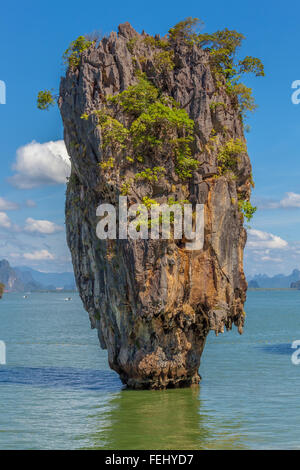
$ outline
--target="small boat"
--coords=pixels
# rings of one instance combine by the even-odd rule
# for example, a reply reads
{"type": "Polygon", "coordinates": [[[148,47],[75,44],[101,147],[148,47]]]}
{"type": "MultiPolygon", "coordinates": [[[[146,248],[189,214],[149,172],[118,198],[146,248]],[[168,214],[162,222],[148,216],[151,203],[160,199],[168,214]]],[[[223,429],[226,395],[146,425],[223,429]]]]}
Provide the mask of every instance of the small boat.
{"type": "Polygon", "coordinates": [[[28,295],[24,295],[23,298],[26,299],[28,298],[28,295]]]}
{"type": "Polygon", "coordinates": [[[73,299],[70,297],[63,299],[66,301],[71,301],[73,299]]]}

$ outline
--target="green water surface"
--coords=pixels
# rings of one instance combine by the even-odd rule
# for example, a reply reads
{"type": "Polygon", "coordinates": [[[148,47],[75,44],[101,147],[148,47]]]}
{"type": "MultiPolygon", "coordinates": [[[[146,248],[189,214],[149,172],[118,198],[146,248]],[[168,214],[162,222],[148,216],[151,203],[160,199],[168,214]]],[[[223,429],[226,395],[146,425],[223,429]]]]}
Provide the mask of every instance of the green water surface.
{"type": "Polygon", "coordinates": [[[0,340],[5,340],[7,347],[7,366],[0,365],[0,449],[187,449],[300,448],[300,367],[291,363],[291,342],[300,338],[299,322],[300,316],[300,291],[264,291],[249,291],[246,308],[247,314],[245,333],[241,336],[234,330],[218,337],[210,333],[199,370],[203,379],[200,387],[162,391],[124,391],[117,375],[107,367],[106,351],[99,349],[97,334],[89,328],[88,317],[75,293],[71,302],[64,302],[64,294],[31,294],[26,300],[19,294],[7,294],[0,303],[0,340]]]}

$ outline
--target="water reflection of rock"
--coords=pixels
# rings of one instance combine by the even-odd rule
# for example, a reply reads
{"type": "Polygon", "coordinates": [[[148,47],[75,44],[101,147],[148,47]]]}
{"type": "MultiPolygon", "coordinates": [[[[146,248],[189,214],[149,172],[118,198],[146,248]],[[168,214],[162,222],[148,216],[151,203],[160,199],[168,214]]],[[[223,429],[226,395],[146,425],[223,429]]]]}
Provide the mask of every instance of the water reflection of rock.
{"type": "Polygon", "coordinates": [[[213,440],[212,430],[209,424],[209,416],[201,411],[201,401],[199,395],[199,387],[162,391],[123,391],[115,395],[106,410],[98,416],[99,430],[92,436],[93,448],[112,449],[200,449],[209,447],[209,441],[213,440]]]}

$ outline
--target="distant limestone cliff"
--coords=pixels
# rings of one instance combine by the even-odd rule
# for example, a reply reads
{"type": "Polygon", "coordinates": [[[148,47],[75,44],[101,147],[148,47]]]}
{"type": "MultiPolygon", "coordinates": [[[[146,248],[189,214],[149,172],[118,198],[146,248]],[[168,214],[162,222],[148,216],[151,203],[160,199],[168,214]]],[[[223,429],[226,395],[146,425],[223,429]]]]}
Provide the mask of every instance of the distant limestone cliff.
{"type": "Polygon", "coordinates": [[[73,165],[67,191],[66,210],[67,236],[80,295],[90,318],[92,327],[97,329],[101,347],[107,349],[110,367],[118,373],[124,383],[133,388],[160,388],[186,386],[199,382],[199,365],[206,338],[210,330],[220,333],[234,325],[242,332],[247,285],[243,270],[243,251],[246,240],[246,232],[243,226],[244,215],[254,211],[249,202],[252,182],[251,167],[246,148],[238,91],[230,89],[228,71],[222,74],[213,63],[213,48],[208,49],[176,27],[164,38],[137,33],[128,22],[98,43],[92,40],[78,57],[74,46],[66,76],[61,81],[59,103],[65,131],[65,142],[73,165]],[[157,203],[189,202],[193,205],[204,204],[205,216],[204,249],[191,251],[186,249],[185,240],[135,240],[129,239],[101,240],[96,237],[96,208],[101,203],[118,204],[119,195],[127,195],[129,205],[142,202],[148,207],[157,203]]]}
{"type": "Polygon", "coordinates": [[[69,290],[75,289],[75,283],[73,273],[44,273],[24,266],[20,267],[11,267],[7,260],[0,260],[0,282],[5,286],[5,290],[9,292],[19,292],[36,291],[47,290],[54,291],[58,288],[69,290]]]}
{"type": "Polygon", "coordinates": [[[300,290],[300,280],[299,280],[295,282],[293,282],[290,284],[290,288],[291,288],[295,289],[300,290]]]}
{"type": "Polygon", "coordinates": [[[12,292],[22,292],[25,290],[25,286],[23,282],[18,275],[18,274],[10,265],[8,261],[4,260],[0,260],[0,282],[4,285],[6,290],[12,292]]]}
{"type": "Polygon", "coordinates": [[[258,274],[253,277],[249,282],[248,286],[254,288],[297,288],[296,284],[300,282],[300,272],[298,269],[294,269],[289,275],[279,274],[275,275],[271,277],[265,274],[258,274]]]}

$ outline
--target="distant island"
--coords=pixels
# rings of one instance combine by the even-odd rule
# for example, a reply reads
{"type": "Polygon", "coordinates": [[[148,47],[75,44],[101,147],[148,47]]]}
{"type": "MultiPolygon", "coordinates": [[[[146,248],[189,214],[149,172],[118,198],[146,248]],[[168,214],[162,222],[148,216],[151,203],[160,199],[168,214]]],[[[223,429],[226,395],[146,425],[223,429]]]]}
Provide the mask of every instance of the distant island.
{"type": "Polygon", "coordinates": [[[19,267],[11,267],[7,260],[0,260],[0,298],[4,291],[9,292],[59,291],[72,291],[76,289],[75,279],[73,273],[68,272],[64,273],[45,273],[25,266],[19,267]],[[3,287],[3,292],[1,290],[1,284],[3,287]]]}
{"type": "Polygon", "coordinates": [[[260,287],[257,281],[253,280],[250,280],[248,283],[248,288],[258,288],[260,287]]]}
{"type": "Polygon", "coordinates": [[[265,274],[258,274],[248,280],[248,288],[289,288],[300,289],[300,270],[294,269],[291,274],[288,275],[278,274],[272,277],[265,274]]]}
{"type": "Polygon", "coordinates": [[[298,282],[292,282],[290,287],[294,289],[296,289],[300,290],[300,281],[296,281],[298,282]]]}

